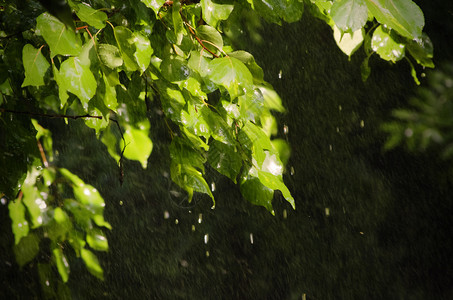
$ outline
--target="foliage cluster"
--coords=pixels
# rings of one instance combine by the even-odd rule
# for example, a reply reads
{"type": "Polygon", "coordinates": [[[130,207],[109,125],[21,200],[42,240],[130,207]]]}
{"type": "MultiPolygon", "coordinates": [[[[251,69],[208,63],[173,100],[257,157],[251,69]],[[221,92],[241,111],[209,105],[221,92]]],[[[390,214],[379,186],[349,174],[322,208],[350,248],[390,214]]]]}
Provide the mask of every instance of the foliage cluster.
{"type": "MultiPolygon", "coordinates": [[[[279,1],[163,1],[136,0],[122,1],[71,1],[60,7],[48,6],[49,1],[41,1],[47,10],[38,1],[11,1],[2,5],[0,41],[1,69],[9,71],[0,73],[0,123],[2,148],[0,162],[4,171],[0,176],[0,194],[8,200],[18,264],[24,265],[35,258],[42,240],[50,240],[52,261],[63,281],[68,281],[69,267],[64,251],[73,251],[84,260],[89,271],[100,279],[104,276],[93,250],[105,251],[109,247],[100,227],[111,228],[103,217],[104,200],[95,189],[64,168],[56,168],[52,163],[53,154],[50,133],[31,118],[60,117],[66,120],[82,118],[87,126],[93,129],[118,164],[120,183],[124,177],[123,158],[138,161],[145,169],[154,144],[149,136],[150,127],[149,110],[156,106],[164,117],[170,139],[171,177],[192,199],[194,192],[207,194],[214,200],[210,187],[204,177],[206,165],[237,183],[244,198],[273,212],[272,203],[276,189],[294,207],[294,199],[283,181],[284,166],[289,156],[289,147],[284,140],[272,138],[277,132],[277,124],[272,112],[285,112],[281,100],[270,84],[265,82],[263,72],[251,54],[233,47],[235,37],[242,30],[239,25],[244,16],[259,16],[272,23],[294,22],[300,19],[305,8],[331,26],[334,38],[341,50],[350,56],[363,44],[366,55],[362,68],[362,77],[366,79],[370,72],[368,61],[373,52],[386,61],[395,62],[410,54],[417,63],[425,67],[433,67],[431,42],[422,32],[424,24],[423,14],[416,4],[409,0],[279,1]]],[[[51,266],[38,266],[43,279],[51,266]]],[[[410,62],[416,80],[415,69],[410,62]]]]}

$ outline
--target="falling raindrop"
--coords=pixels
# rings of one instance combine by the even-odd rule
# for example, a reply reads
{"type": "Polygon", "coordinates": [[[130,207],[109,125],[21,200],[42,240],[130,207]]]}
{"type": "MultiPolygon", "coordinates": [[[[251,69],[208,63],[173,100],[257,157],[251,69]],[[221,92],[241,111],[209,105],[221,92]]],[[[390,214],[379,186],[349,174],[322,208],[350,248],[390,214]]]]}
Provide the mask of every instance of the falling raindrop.
{"type": "Polygon", "coordinates": [[[283,78],[282,77],[282,70],[280,70],[278,76],[279,79],[283,78]]]}
{"type": "Polygon", "coordinates": [[[165,211],[164,214],[164,219],[169,219],[170,217],[170,215],[168,211],[165,211]]]}
{"type": "Polygon", "coordinates": [[[329,148],[329,150],[332,151],[333,149],[333,147],[330,143],[329,148]]]}
{"type": "Polygon", "coordinates": [[[283,218],[286,219],[287,219],[287,211],[285,208],[283,211],[283,218]]]}
{"type": "Polygon", "coordinates": [[[2,205],[6,205],[7,203],[7,202],[6,198],[1,198],[1,200],[0,200],[2,205]]]}
{"type": "Polygon", "coordinates": [[[49,280],[46,280],[45,284],[47,285],[45,286],[50,286],[50,284],[49,280]]]}
{"type": "Polygon", "coordinates": [[[175,219],[175,223],[176,225],[179,224],[179,220],[177,219],[175,219]]]}
{"type": "Polygon", "coordinates": [[[202,214],[201,213],[199,214],[198,223],[201,224],[202,220],[202,214]]]}
{"type": "Polygon", "coordinates": [[[193,232],[197,229],[196,228],[195,225],[192,225],[192,228],[191,228],[193,232]]]}
{"type": "Polygon", "coordinates": [[[211,191],[214,192],[216,188],[215,185],[215,184],[213,181],[211,184],[211,191]]]}
{"type": "Polygon", "coordinates": [[[119,202],[120,206],[124,205],[123,204],[123,201],[121,199],[119,202]]]}
{"type": "Polygon", "coordinates": [[[250,243],[253,244],[254,243],[253,234],[254,233],[250,233],[250,243]]]}
{"type": "Polygon", "coordinates": [[[339,104],[338,108],[341,113],[342,110],[342,106],[340,105],[339,104]]]}
{"type": "Polygon", "coordinates": [[[283,127],[283,131],[285,135],[287,135],[289,131],[289,127],[285,124],[283,127]]]}
{"type": "Polygon", "coordinates": [[[293,166],[291,166],[290,171],[291,176],[293,176],[295,174],[295,170],[293,166]]]}
{"type": "Polygon", "coordinates": [[[209,257],[210,255],[209,251],[207,249],[206,253],[206,257],[209,257]]]}
{"type": "Polygon", "coordinates": [[[340,131],[339,127],[336,127],[336,132],[339,133],[340,131]]]}
{"type": "Polygon", "coordinates": [[[325,215],[328,216],[330,215],[330,210],[327,206],[325,209],[325,215]]]}
{"type": "Polygon", "coordinates": [[[207,244],[209,240],[209,234],[205,234],[204,237],[204,243],[207,244]]]}
{"type": "Polygon", "coordinates": [[[363,128],[364,128],[365,125],[364,120],[361,120],[360,123],[360,127],[363,128]]]}

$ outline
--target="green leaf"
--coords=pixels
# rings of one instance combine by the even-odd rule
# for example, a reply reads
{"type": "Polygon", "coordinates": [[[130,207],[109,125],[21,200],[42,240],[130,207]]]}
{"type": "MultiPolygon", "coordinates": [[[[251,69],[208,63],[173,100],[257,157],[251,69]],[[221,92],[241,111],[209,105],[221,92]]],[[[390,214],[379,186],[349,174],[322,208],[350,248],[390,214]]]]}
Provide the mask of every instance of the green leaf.
{"type": "Polygon", "coordinates": [[[103,270],[99,263],[98,259],[95,254],[91,252],[91,251],[84,248],[82,248],[81,251],[81,256],[86,265],[87,268],[90,273],[96,277],[102,280],[104,279],[103,272],[103,270]]]}
{"type": "Polygon", "coordinates": [[[26,44],[23,49],[23,53],[22,57],[23,59],[23,64],[25,71],[25,78],[23,83],[21,87],[30,86],[39,86],[44,85],[44,76],[50,65],[46,59],[42,54],[40,49],[34,48],[31,44],[26,44]]]}
{"type": "Polygon", "coordinates": [[[135,37],[132,31],[127,28],[123,26],[116,26],[114,29],[114,34],[122,56],[126,70],[131,71],[136,71],[139,67],[136,61],[135,54],[136,50],[136,46],[134,41],[135,37]]]}
{"type": "Polygon", "coordinates": [[[170,148],[170,156],[173,163],[182,164],[187,164],[191,165],[195,167],[204,173],[204,164],[206,160],[200,152],[200,151],[194,148],[190,142],[185,139],[178,137],[174,137],[171,143],[170,148]]]}
{"type": "Polygon", "coordinates": [[[90,67],[81,63],[78,57],[70,57],[61,64],[59,75],[60,76],[59,81],[63,83],[63,87],[59,86],[60,89],[63,88],[77,96],[81,101],[85,109],[87,109],[89,100],[95,95],[97,86],[97,82],[93,74],[90,70],[90,67]]]}
{"type": "Polygon", "coordinates": [[[44,299],[53,299],[57,298],[57,296],[54,289],[56,285],[55,282],[55,276],[53,275],[53,271],[51,265],[47,263],[46,264],[40,263],[37,264],[39,278],[41,289],[43,296],[44,299]]]}
{"type": "Polygon", "coordinates": [[[255,205],[264,206],[270,213],[274,214],[272,203],[274,192],[273,190],[263,185],[257,177],[250,176],[240,184],[240,189],[241,193],[245,199],[255,205]]]}
{"type": "Polygon", "coordinates": [[[159,11],[159,10],[165,2],[167,0],[141,0],[146,6],[150,8],[157,14],[159,11]]]}
{"type": "Polygon", "coordinates": [[[220,33],[214,28],[210,26],[206,25],[202,25],[196,28],[196,32],[198,37],[207,49],[214,53],[219,53],[222,51],[223,45],[223,39],[220,33]]]}
{"type": "MultiPolygon", "coordinates": [[[[147,162],[153,148],[153,144],[151,140],[148,135],[148,128],[135,128],[129,125],[127,125],[123,134],[124,138],[126,142],[126,148],[124,152],[124,157],[133,160],[139,161],[144,169],[148,168],[147,167],[147,162]]],[[[123,149],[125,143],[121,140],[120,148],[123,149]]]]}
{"type": "Polygon", "coordinates": [[[209,133],[211,134],[213,138],[221,142],[228,144],[235,144],[235,139],[233,135],[232,130],[219,114],[210,110],[207,106],[203,106],[200,111],[202,117],[209,129],[209,133]]]}
{"type": "Polygon", "coordinates": [[[279,157],[284,167],[288,163],[291,153],[291,148],[288,142],[282,139],[275,139],[271,141],[272,144],[277,151],[279,155],[279,157]]]}
{"type": "Polygon", "coordinates": [[[179,57],[174,58],[167,58],[163,60],[161,64],[161,68],[162,76],[169,81],[174,83],[178,83],[182,81],[187,80],[191,75],[191,69],[187,66],[187,62],[179,57]]]}
{"type": "Polygon", "coordinates": [[[240,51],[236,51],[228,53],[228,56],[233,57],[239,60],[245,64],[250,71],[253,77],[255,83],[260,83],[264,81],[264,73],[262,69],[255,61],[254,57],[249,53],[245,51],[239,50],[240,51]]]}
{"type": "Polygon", "coordinates": [[[221,4],[217,2],[213,2],[212,0],[201,0],[201,4],[203,16],[203,18],[206,22],[206,23],[215,28],[217,28],[218,23],[223,20],[227,20],[234,8],[234,4],[221,4]]]}
{"type": "Polygon", "coordinates": [[[98,47],[98,52],[101,62],[105,64],[108,67],[112,69],[119,67],[123,64],[123,60],[120,53],[118,48],[116,46],[108,44],[99,44],[98,47]]]}
{"type": "Polygon", "coordinates": [[[210,60],[205,56],[201,54],[197,51],[191,51],[189,60],[188,61],[188,65],[191,69],[196,71],[203,77],[207,76],[208,74],[209,62],[210,60]]]}
{"type": "Polygon", "coordinates": [[[43,223],[43,214],[47,209],[47,205],[44,199],[42,199],[34,182],[32,183],[27,183],[31,174],[29,173],[26,179],[22,188],[23,196],[23,202],[26,206],[28,210],[32,224],[32,228],[40,227],[43,223]]]}
{"type": "Polygon", "coordinates": [[[85,22],[94,27],[98,29],[100,29],[104,28],[106,24],[107,16],[104,12],[97,10],[93,9],[92,7],[85,3],[79,3],[78,5],[77,3],[75,10],[77,15],[80,19],[81,21],[85,22]]]}
{"type": "Polygon", "coordinates": [[[39,245],[40,239],[35,233],[30,233],[30,234],[21,239],[19,243],[14,246],[14,253],[16,258],[16,262],[22,267],[26,264],[31,261],[35,258],[39,251],[39,245]]]}
{"type": "Polygon", "coordinates": [[[371,69],[369,65],[369,56],[367,56],[363,61],[361,65],[361,73],[362,81],[365,82],[367,80],[371,73],[371,69]]]}
{"type": "Polygon", "coordinates": [[[183,21],[180,13],[181,5],[180,1],[178,0],[174,0],[171,8],[172,10],[172,18],[174,31],[176,38],[175,44],[180,45],[183,39],[183,36],[187,34],[186,30],[185,30],[183,21]]]}
{"type": "Polygon", "coordinates": [[[242,159],[235,146],[227,145],[223,143],[216,141],[210,143],[208,155],[208,162],[215,170],[231,179],[235,183],[237,182],[236,179],[241,169],[242,165],[242,159]]]}
{"type": "Polygon", "coordinates": [[[54,77],[55,80],[58,86],[59,97],[60,101],[60,108],[63,108],[67,102],[67,101],[69,97],[68,93],[67,93],[65,85],[66,81],[60,74],[59,70],[56,68],[55,64],[52,64],[52,69],[54,77]]]}
{"type": "Polygon", "coordinates": [[[285,108],[283,107],[281,98],[280,97],[270,85],[260,85],[259,88],[264,98],[264,105],[269,109],[274,110],[280,112],[285,112],[285,108]]]}
{"type": "Polygon", "coordinates": [[[352,33],[343,33],[335,26],[333,27],[334,33],[334,38],[338,46],[346,55],[350,56],[360,47],[364,40],[365,30],[362,28],[352,33]]]}
{"type": "Polygon", "coordinates": [[[362,28],[366,24],[368,17],[368,9],[365,0],[338,0],[333,3],[331,9],[330,14],[337,27],[344,32],[354,32],[362,28]]]}
{"type": "Polygon", "coordinates": [[[27,236],[29,231],[29,225],[25,217],[25,207],[20,200],[11,201],[8,206],[9,210],[9,214],[12,222],[11,227],[12,225],[12,229],[15,239],[15,244],[17,245],[23,237],[27,236]]]}
{"type": "Polygon", "coordinates": [[[53,246],[52,252],[56,263],[57,269],[62,279],[65,284],[68,280],[70,271],[69,266],[69,264],[64,254],[63,255],[63,250],[55,243],[53,246]]]}
{"type": "Polygon", "coordinates": [[[222,58],[217,58],[212,60],[209,64],[209,68],[208,72],[210,80],[211,80],[218,85],[224,86],[230,94],[231,99],[235,99],[240,95],[244,94],[243,88],[249,89],[253,83],[253,79],[252,75],[246,66],[239,60],[235,58],[231,57],[226,57],[222,58]]]}
{"type": "Polygon", "coordinates": [[[171,167],[171,176],[172,180],[182,188],[188,192],[189,196],[189,202],[191,202],[194,191],[207,194],[211,197],[214,203],[214,198],[208,185],[205,180],[202,176],[201,172],[194,168],[193,166],[185,164],[178,164],[172,162],[171,167]]]}
{"type": "Polygon", "coordinates": [[[372,13],[379,23],[384,24],[388,27],[397,31],[401,35],[411,39],[421,38],[423,28],[425,23],[423,13],[419,7],[411,0],[365,0],[369,10],[372,13]]]}
{"type": "Polygon", "coordinates": [[[271,143],[269,138],[262,129],[251,122],[247,121],[241,130],[238,137],[241,144],[248,149],[253,151],[253,149],[273,150],[273,147],[271,143]]]}
{"type": "Polygon", "coordinates": [[[104,233],[99,229],[93,229],[88,232],[87,233],[86,240],[89,246],[93,249],[99,251],[107,251],[108,249],[108,242],[106,237],[104,233]]]}
{"type": "Polygon", "coordinates": [[[372,49],[383,59],[390,61],[395,62],[402,59],[405,55],[405,44],[396,42],[391,34],[384,30],[383,26],[381,25],[374,31],[372,39],[371,44],[372,49]]]}
{"type": "Polygon", "coordinates": [[[279,24],[281,23],[280,18],[287,22],[294,22],[298,21],[302,17],[304,6],[303,1],[295,0],[246,0],[251,4],[252,8],[256,10],[262,17],[271,22],[279,24]]]}
{"type": "Polygon", "coordinates": [[[434,64],[432,60],[433,56],[433,45],[429,37],[424,33],[420,39],[410,41],[407,45],[407,49],[409,52],[415,59],[417,63],[425,67],[434,68],[434,64]]]}
{"type": "Polygon", "coordinates": [[[239,96],[238,101],[239,110],[241,119],[247,121],[249,120],[256,123],[262,115],[265,109],[264,102],[264,98],[260,90],[258,89],[253,91],[248,91],[245,95],[239,96]]]}
{"type": "Polygon", "coordinates": [[[138,32],[134,32],[134,37],[135,35],[134,42],[136,47],[136,51],[134,54],[135,59],[142,73],[147,69],[150,63],[153,52],[149,39],[143,35],[138,32]]]}
{"type": "Polygon", "coordinates": [[[75,32],[69,29],[61,22],[56,18],[48,13],[42,13],[36,20],[37,23],[36,28],[36,34],[42,35],[44,39],[50,47],[51,53],[51,58],[58,54],[63,55],[71,55],[75,56],[79,54],[81,50],[82,45],[79,37],[75,33],[75,32]]]}
{"type": "Polygon", "coordinates": [[[262,184],[267,187],[273,190],[279,190],[281,191],[283,196],[292,206],[295,210],[295,202],[293,197],[292,197],[290,192],[284,183],[281,177],[264,171],[258,171],[258,177],[262,184]]]}

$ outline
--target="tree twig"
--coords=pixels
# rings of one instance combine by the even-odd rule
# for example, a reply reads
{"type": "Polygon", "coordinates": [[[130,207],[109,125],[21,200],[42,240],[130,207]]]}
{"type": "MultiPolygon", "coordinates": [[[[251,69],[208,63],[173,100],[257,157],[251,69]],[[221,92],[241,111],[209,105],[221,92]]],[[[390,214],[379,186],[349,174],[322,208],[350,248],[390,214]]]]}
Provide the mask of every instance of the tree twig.
{"type": "Polygon", "coordinates": [[[33,116],[51,118],[64,118],[73,119],[75,120],[81,118],[92,118],[101,119],[104,117],[100,116],[93,116],[88,114],[84,115],[79,115],[71,116],[73,115],[53,114],[48,114],[31,112],[23,111],[18,111],[2,108],[0,108],[0,112],[7,112],[15,114],[21,114],[33,116]]]}

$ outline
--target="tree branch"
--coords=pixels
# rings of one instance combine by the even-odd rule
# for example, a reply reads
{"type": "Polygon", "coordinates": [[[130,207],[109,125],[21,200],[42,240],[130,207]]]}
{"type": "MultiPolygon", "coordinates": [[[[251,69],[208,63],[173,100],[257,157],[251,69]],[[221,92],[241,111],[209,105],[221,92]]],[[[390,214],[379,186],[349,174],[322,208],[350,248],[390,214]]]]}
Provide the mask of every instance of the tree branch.
{"type": "Polygon", "coordinates": [[[92,118],[101,119],[104,117],[100,116],[93,116],[88,114],[84,115],[75,115],[75,116],[59,114],[48,114],[31,112],[21,111],[17,111],[8,109],[0,108],[0,112],[7,112],[15,114],[21,114],[33,116],[51,118],[64,118],[73,119],[75,120],[81,118],[92,118]]]}

